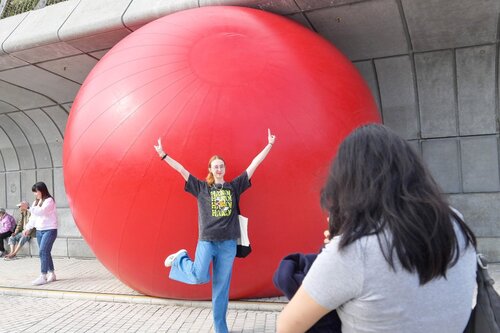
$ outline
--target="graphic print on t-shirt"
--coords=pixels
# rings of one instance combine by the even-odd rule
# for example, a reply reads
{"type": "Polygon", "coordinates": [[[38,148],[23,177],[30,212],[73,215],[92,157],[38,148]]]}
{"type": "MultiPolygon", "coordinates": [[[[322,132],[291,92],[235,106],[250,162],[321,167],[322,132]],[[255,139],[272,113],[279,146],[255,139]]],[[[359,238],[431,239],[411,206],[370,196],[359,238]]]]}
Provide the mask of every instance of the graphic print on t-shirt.
{"type": "Polygon", "coordinates": [[[231,191],[228,189],[218,189],[216,190],[210,191],[211,199],[211,209],[213,217],[219,217],[230,216],[232,211],[232,204],[233,204],[232,200],[231,191]]]}

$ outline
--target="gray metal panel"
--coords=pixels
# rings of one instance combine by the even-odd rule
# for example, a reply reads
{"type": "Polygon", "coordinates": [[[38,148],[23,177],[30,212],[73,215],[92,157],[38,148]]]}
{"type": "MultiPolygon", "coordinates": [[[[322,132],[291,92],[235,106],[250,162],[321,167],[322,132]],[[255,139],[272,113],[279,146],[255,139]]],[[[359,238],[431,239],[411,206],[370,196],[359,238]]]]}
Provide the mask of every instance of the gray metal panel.
{"type": "Polygon", "coordinates": [[[110,50],[108,49],[104,50],[103,50],[90,53],[90,55],[98,59],[100,59],[110,50]]]}
{"type": "MultiPolygon", "coordinates": [[[[6,147],[5,152],[7,154],[11,157],[17,153],[17,156],[15,162],[19,159],[20,169],[31,169],[35,168],[35,163],[33,153],[31,147],[24,134],[20,129],[16,123],[9,117],[5,115],[0,115],[0,127],[6,134],[12,143],[12,144],[15,149],[15,153],[13,154],[8,152],[8,147],[6,147]]],[[[10,163],[6,165],[7,170],[13,170],[11,167],[15,165],[10,163]]],[[[2,153],[5,160],[7,158],[2,149],[2,153]]]]}
{"type": "Polygon", "coordinates": [[[57,214],[59,225],[58,235],[62,237],[66,237],[81,238],[81,234],[75,223],[69,208],[60,208],[60,197],[55,195],[54,195],[57,205],[57,214]]]}
{"type": "Polygon", "coordinates": [[[323,8],[328,7],[339,6],[356,2],[359,2],[359,0],[295,0],[299,7],[303,10],[310,10],[323,8]]]}
{"type": "Polygon", "coordinates": [[[461,154],[463,178],[463,188],[464,192],[485,192],[500,191],[499,166],[497,136],[486,136],[484,137],[477,137],[461,138],[461,154]]]}
{"type": "Polygon", "coordinates": [[[68,103],[60,105],[69,113],[71,109],[72,105],[72,103],[68,103]]]}
{"type": "Polygon", "coordinates": [[[270,0],[210,0],[199,0],[200,7],[208,6],[221,5],[229,6],[233,5],[238,6],[242,6],[260,9],[266,11],[284,15],[298,12],[301,10],[297,5],[294,0],[282,0],[280,1],[270,0]]]}
{"type": "Polygon", "coordinates": [[[68,238],[68,251],[69,257],[76,258],[95,258],[95,255],[91,249],[86,242],[82,239],[74,239],[68,238]]]}
{"type": "Polygon", "coordinates": [[[478,251],[486,256],[490,262],[499,262],[500,260],[500,237],[480,237],[482,238],[478,238],[478,251]]]}
{"type": "Polygon", "coordinates": [[[34,199],[34,195],[32,191],[31,192],[32,187],[36,182],[36,171],[34,170],[22,170],[21,173],[21,200],[25,200],[29,202],[31,205],[31,203],[34,199]]]}
{"type": "Polygon", "coordinates": [[[461,0],[427,0],[423,1],[407,0],[401,0],[413,46],[414,51],[425,51],[438,49],[453,48],[495,42],[497,37],[497,26],[500,9],[500,1],[496,0],[483,0],[479,1],[461,0]]]}
{"type": "Polygon", "coordinates": [[[14,146],[11,140],[7,134],[2,128],[1,117],[0,118],[0,154],[2,155],[3,161],[2,169],[6,171],[19,170],[20,168],[18,157],[14,146]]]}
{"type": "Polygon", "coordinates": [[[381,113],[381,105],[379,95],[379,89],[376,75],[374,66],[372,61],[363,61],[361,62],[355,62],[354,64],[368,85],[375,101],[380,115],[381,113]]]}
{"type": "Polygon", "coordinates": [[[0,79],[26,88],[35,91],[48,97],[60,103],[72,102],[76,94],[80,87],[80,85],[42,69],[32,66],[26,66],[0,72],[0,79]]]}
{"type": "Polygon", "coordinates": [[[52,195],[54,193],[53,188],[53,170],[54,169],[51,168],[47,169],[37,169],[36,172],[36,182],[43,182],[46,184],[49,191],[52,195]]]}
{"type": "MultiPolygon", "coordinates": [[[[0,144],[0,172],[4,172],[6,171],[4,159],[2,153],[2,148],[0,144]]],[[[1,135],[0,136],[0,140],[3,136],[7,142],[8,141],[8,138],[6,138],[6,134],[2,131],[0,130],[1,135]]],[[[9,143],[5,143],[7,144],[9,143]]],[[[1,191],[1,187],[0,189],[1,191]]]]}
{"type": "Polygon", "coordinates": [[[15,208],[19,202],[21,197],[21,195],[20,172],[7,172],[6,175],[6,186],[7,194],[6,192],[7,203],[5,208],[15,208]]]}
{"type": "MultiPolygon", "coordinates": [[[[40,130],[43,137],[45,143],[48,147],[50,151],[51,160],[54,167],[62,166],[62,151],[63,139],[60,132],[58,128],[51,118],[44,112],[39,109],[27,111],[25,113],[37,126],[40,130]]],[[[48,165],[49,167],[53,165],[48,165]]]]}
{"type": "Polygon", "coordinates": [[[69,44],[82,51],[83,52],[88,53],[105,49],[108,49],[112,47],[121,40],[131,33],[129,30],[124,28],[124,29],[113,30],[106,32],[91,35],[76,39],[65,41],[69,44]]]}
{"type": "Polygon", "coordinates": [[[23,132],[25,136],[28,140],[32,151],[35,157],[35,163],[37,168],[45,168],[52,167],[52,160],[51,155],[46,142],[45,142],[43,134],[32,120],[22,112],[11,113],[10,116],[16,123],[23,132]]]}
{"type": "Polygon", "coordinates": [[[414,82],[414,77],[411,62],[408,56],[396,57],[376,60],[375,63],[380,91],[383,119],[385,124],[394,130],[401,136],[406,139],[413,139],[418,138],[419,134],[418,119],[414,82]]]}
{"type": "Polygon", "coordinates": [[[420,142],[417,140],[411,140],[407,141],[410,146],[418,155],[418,156],[422,157],[422,151],[420,146],[420,142]]]}
{"type": "Polygon", "coordinates": [[[415,61],[421,120],[421,133],[424,138],[452,136],[457,135],[457,129],[455,87],[455,80],[452,51],[441,51],[415,55],[415,61]]]}
{"type": "Polygon", "coordinates": [[[81,55],[59,59],[38,64],[38,66],[43,68],[51,72],[59,75],[76,82],[82,84],[85,79],[93,67],[97,64],[98,60],[85,54],[81,55]]]}
{"type": "Polygon", "coordinates": [[[296,22],[309,29],[314,31],[313,27],[311,26],[309,22],[306,18],[303,13],[295,13],[297,14],[292,14],[287,16],[287,17],[296,22]]]}
{"type": "Polygon", "coordinates": [[[395,0],[378,0],[374,1],[357,3],[347,6],[328,8],[305,13],[314,28],[335,45],[352,60],[360,60],[394,55],[407,54],[408,46],[402,20],[400,16],[398,6],[395,0]]]}
{"type": "Polygon", "coordinates": [[[68,107],[68,111],[66,111],[62,108],[59,106],[44,108],[43,109],[47,115],[51,118],[52,122],[56,125],[61,135],[64,136],[65,130],[67,123],[68,117],[68,113],[71,106],[71,104],[67,105],[63,105],[64,107],[68,107]]]}
{"type": "Polygon", "coordinates": [[[459,125],[460,135],[466,135],[496,133],[495,90],[495,61],[496,51],[493,45],[462,49],[456,50],[458,104],[459,125]]]}
{"type": "Polygon", "coordinates": [[[500,237],[500,230],[499,226],[500,222],[498,211],[498,204],[500,201],[500,193],[475,193],[473,194],[464,194],[450,195],[449,199],[452,206],[458,209],[463,215],[466,223],[470,226],[477,236],[482,237],[500,237]]]}
{"type": "Polygon", "coordinates": [[[134,0],[126,10],[126,11],[123,15],[123,21],[126,26],[133,30],[135,30],[145,24],[156,19],[175,12],[198,7],[198,0],[171,0],[167,1],[161,0],[134,0]]]}
{"type": "Polygon", "coordinates": [[[1,172],[0,175],[0,207],[4,208],[7,206],[6,185],[6,174],[3,172],[1,172]]]}
{"type": "Polygon", "coordinates": [[[69,56],[81,53],[81,51],[70,45],[64,42],[59,42],[23,50],[11,53],[11,55],[15,57],[23,60],[30,63],[34,63],[42,61],[45,61],[62,57],[69,56]]]}
{"type": "Polygon", "coordinates": [[[0,81],[0,99],[12,105],[21,110],[39,107],[40,106],[46,106],[53,105],[54,102],[42,95],[26,89],[11,84],[6,82],[0,81]]]}
{"type": "MultiPolygon", "coordinates": [[[[17,67],[25,65],[27,65],[27,63],[21,60],[16,58],[9,55],[5,55],[0,55],[0,71],[3,70],[17,67]]],[[[3,52],[0,48],[0,54],[3,52]]]]}
{"type": "MultiPolygon", "coordinates": [[[[56,168],[53,170],[54,174],[54,191],[53,196],[58,199],[57,200],[57,207],[60,208],[65,207],[69,207],[67,196],[65,189],[64,182],[64,178],[63,169],[61,168],[56,168]]],[[[74,224],[74,221],[71,222],[74,224]]]]}
{"type": "Polygon", "coordinates": [[[7,112],[17,111],[18,109],[14,106],[5,102],[0,100],[0,113],[9,113],[7,112]]]}
{"type": "Polygon", "coordinates": [[[459,151],[457,139],[437,139],[437,140],[422,141],[422,154],[424,162],[426,163],[432,175],[445,193],[455,193],[460,192],[460,189],[459,151]]]}

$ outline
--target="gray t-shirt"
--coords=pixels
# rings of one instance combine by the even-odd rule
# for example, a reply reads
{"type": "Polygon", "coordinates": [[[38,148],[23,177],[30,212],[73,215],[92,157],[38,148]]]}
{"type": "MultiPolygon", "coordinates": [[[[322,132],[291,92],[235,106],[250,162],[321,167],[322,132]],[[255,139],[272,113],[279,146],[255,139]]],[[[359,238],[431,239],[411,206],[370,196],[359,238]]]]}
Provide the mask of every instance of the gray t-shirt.
{"type": "Polygon", "coordinates": [[[202,181],[191,175],[190,175],[184,189],[193,195],[197,198],[198,206],[199,240],[210,241],[220,241],[232,239],[236,239],[240,236],[240,232],[238,218],[238,205],[237,201],[242,193],[251,186],[251,184],[246,171],[230,182],[209,187],[206,181],[202,181]]]}
{"type": "MultiPolygon", "coordinates": [[[[463,332],[471,311],[475,286],[476,266],[475,249],[471,246],[460,252],[461,256],[456,265],[447,271],[446,278],[435,279],[422,286],[419,285],[418,275],[403,270],[396,256],[396,271],[392,270],[383,256],[376,235],[364,237],[351,244],[341,252],[338,251],[339,237],[334,237],[317,258],[303,281],[303,285],[308,294],[319,304],[329,309],[336,309],[341,320],[343,333],[382,332],[448,333],[463,332]]],[[[457,232],[459,242],[464,243],[462,234],[457,232]]]]}

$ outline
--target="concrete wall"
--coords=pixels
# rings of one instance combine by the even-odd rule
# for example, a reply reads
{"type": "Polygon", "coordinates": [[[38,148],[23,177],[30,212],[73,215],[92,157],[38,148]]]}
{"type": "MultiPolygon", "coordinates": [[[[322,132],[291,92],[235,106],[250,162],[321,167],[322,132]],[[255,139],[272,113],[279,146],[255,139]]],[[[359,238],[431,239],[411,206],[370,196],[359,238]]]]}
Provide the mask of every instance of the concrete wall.
{"type": "MultiPolygon", "coordinates": [[[[82,239],[72,219],[64,190],[62,167],[62,141],[71,103],[86,75],[108,49],[125,36],[151,20],[180,10],[209,5],[241,5],[258,8],[289,17],[328,39],[353,61],[368,83],[379,106],[384,122],[408,140],[419,151],[454,206],[460,210],[480,239],[480,247],[492,260],[500,261],[500,219],[497,213],[500,198],[499,135],[499,28],[500,0],[438,0],[286,0],[282,1],[262,0],[109,0],[104,2],[89,0],[70,0],[59,4],[0,20],[0,205],[13,209],[20,199],[32,200],[30,188],[35,181],[45,181],[57,200],[61,223],[59,237],[54,248],[54,255],[85,257],[93,255],[82,239]]],[[[36,254],[36,243],[32,242],[30,251],[36,254]]]]}

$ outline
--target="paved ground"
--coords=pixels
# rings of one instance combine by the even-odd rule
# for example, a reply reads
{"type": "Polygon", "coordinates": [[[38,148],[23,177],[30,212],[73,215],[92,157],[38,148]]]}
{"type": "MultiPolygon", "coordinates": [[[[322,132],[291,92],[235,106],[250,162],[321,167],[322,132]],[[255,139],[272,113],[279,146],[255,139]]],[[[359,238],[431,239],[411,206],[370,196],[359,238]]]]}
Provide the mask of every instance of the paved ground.
{"type": "MultiPolygon", "coordinates": [[[[0,333],[29,332],[212,332],[212,315],[210,302],[171,300],[144,296],[124,285],[111,274],[96,260],[62,259],[54,259],[58,281],[37,287],[32,286],[31,281],[39,275],[39,259],[26,257],[11,261],[0,260],[0,307],[3,313],[0,322],[0,333]]],[[[227,321],[231,332],[275,332],[276,317],[284,304],[284,298],[274,298],[255,300],[230,302],[227,321]]]]}
{"type": "MultiPolygon", "coordinates": [[[[39,275],[39,259],[26,257],[11,261],[0,260],[0,307],[2,311],[0,322],[0,333],[35,332],[213,332],[211,306],[210,302],[183,301],[163,299],[144,296],[124,285],[105,269],[97,260],[55,259],[58,281],[34,288],[30,282],[39,275]]],[[[274,332],[277,315],[284,305],[284,298],[274,298],[243,301],[231,301],[229,305],[228,322],[231,332],[257,332],[261,333],[274,332]]],[[[490,273],[497,282],[495,286],[500,293],[500,264],[490,264],[490,273]]]]}

